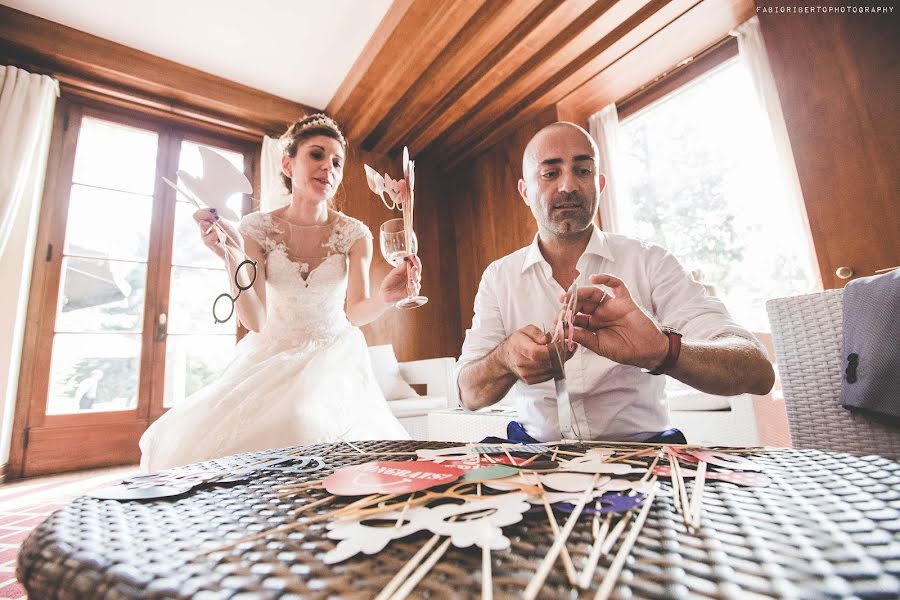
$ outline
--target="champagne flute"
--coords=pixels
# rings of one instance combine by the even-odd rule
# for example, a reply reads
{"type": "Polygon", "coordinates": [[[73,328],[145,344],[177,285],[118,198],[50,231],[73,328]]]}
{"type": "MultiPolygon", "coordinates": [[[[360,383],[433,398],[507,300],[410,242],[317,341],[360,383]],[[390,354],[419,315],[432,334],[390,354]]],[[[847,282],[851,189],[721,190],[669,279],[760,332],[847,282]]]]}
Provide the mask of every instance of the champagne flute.
{"type": "MultiPolygon", "coordinates": [[[[402,264],[405,257],[417,255],[417,238],[412,231],[408,241],[404,228],[404,218],[394,218],[383,223],[380,229],[380,247],[385,260],[395,267],[402,264]]],[[[421,295],[415,295],[414,271],[412,265],[408,269],[408,296],[400,300],[394,305],[398,308],[413,308],[423,305],[428,302],[428,298],[421,295]]]]}

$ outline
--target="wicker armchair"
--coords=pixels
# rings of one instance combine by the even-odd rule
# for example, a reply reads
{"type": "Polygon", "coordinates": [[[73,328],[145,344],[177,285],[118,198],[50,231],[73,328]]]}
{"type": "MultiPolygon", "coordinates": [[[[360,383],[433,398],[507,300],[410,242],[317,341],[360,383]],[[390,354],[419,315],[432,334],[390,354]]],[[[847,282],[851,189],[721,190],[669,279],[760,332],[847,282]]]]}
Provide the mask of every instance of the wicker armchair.
{"type": "Polygon", "coordinates": [[[900,429],[871,421],[858,414],[851,413],[839,405],[842,369],[843,311],[843,290],[839,289],[805,295],[769,300],[766,306],[772,330],[778,369],[782,383],[793,447],[841,451],[862,455],[875,454],[896,460],[900,458],[900,429]]]}

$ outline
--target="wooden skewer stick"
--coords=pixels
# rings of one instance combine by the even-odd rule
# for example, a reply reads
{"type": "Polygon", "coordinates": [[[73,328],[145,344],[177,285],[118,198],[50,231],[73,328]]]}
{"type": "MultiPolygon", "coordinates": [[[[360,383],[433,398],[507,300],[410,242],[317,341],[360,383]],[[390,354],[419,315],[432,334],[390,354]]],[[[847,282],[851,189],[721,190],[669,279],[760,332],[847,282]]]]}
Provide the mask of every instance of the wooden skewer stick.
{"type": "Polygon", "coordinates": [[[338,496],[334,495],[330,495],[323,498],[304,505],[292,511],[296,515],[307,511],[322,505],[327,504],[335,500],[338,496]]]}
{"type": "Polygon", "coordinates": [[[290,484],[286,484],[275,488],[276,491],[291,490],[296,490],[310,488],[314,488],[322,485],[322,480],[313,480],[305,482],[290,484]]]}
{"type": "Polygon", "coordinates": [[[680,467],[680,463],[677,456],[673,451],[667,449],[667,453],[670,464],[671,478],[675,499],[675,505],[676,509],[681,515],[686,525],[689,525],[689,508],[687,494],[684,481],[680,467]]]}
{"type": "Polygon", "coordinates": [[[441,536],[435,533],[396,574],[382,591],[376,596],[375,600],[387,600],[407,578],[410,572],[419,565],[426,554],[428,554],[438,541],[441,536]]]}
{"type": "Polygon", "coordinates": [[[674,460],[673,465],[679,481],[680,503],[683,518],[686,524],[689,524],[690,513],[689,515],[690,505],[687,490],[680,462],[677,455],[673,455],[674,460]]]}
{"type": "Polygon", "coordinates": [[[700,523],[700,518],[702,511],[702,500],[704,491],[707,465],[706,461],[701,460],[698,465],[697,474],[694,480],[694,485],[690,502],[690,507],[691,523],[694,528],[699,527],[700,523]]]}
{"type": "MultiPolygon", "coordinates": [[[[560,530],[557,522],[547,498],[545,490],[539,477],[535,474],[534,476],[540,490],[540,494],[546,514],[554,536],[560,536],[560,530]]],[[[565,571],[571,585],[577,585],[577,575],[570,556],[565,545],[561,550],[561,557],[565,571]]]]}
{"type": "MultiPolygon", "coordinates": [[[[643,526],[653,502],[656,493],[654,488],[646,498],[639,514],[606,573],[600,586],[595,596],[595,600],[606,600],[609,596],[613,589],[623,566],[643,526]]],[[[651,481],[655,482],[656,478],[652,478],[651,481]]]]}
{"type": "Polygon", "coordinates": [[[407,500],[404,504],[404,506],[399,516],[395,525],[395,528],[398,528],[402,526],[405,515],[410,507],[412,501],[415,494],[410,494],[407,500]]]}
{"type": "MultiPolygon", "coordinates": [[[[594,534],[594,542],[586,564],[578,582],[578,587],[585,589],[589,587],[602,553],[601,549],[610,527],[612,517],[612,513],[608,513],[606,518],[603,523],[594,534]]],[[[597,522],[596,515],[595,516],[595,523],[597,522]]]]}
{"type": "Polygon", "coordinates": [[[633,452],[628,453],[618,457],[612,458],[605,462],[613,463],[626,460],[627,459],[640,456],[645,455],[653,451],[653,449],[647,448],[633,452]]]}
{"type": "Polygon", "coordinates": [[[632,512],[628,511],[621,517],[606,539],[604,541],[601,548],[601,555],[607,554],[614,546],[632,517],[632,512]]]}
{"type": "Polygon", "coordinates": [[[391,600],[404,600],[409,594],[431,569],[443,555],[449,546],[452,538],[448,537],[402,585],[391,598],[391,600]]]}
{"type": "Polygon", "coordinates": [[[531,464],[537,460],[541,455],[539,454],[534,454],[533,456],[513,466],[527,466],[531,464]]]}
{"type": "Polygon", "coordinates": [[[639,481],[647,481],[653,474],[653,472],[657,465],[660,459],[660,455],[657,454],[645,473],[639,481]]]}
{"type": "Polygon", "coordinates": [[[366,454],[366,451],[363,450],[348,440],[344,439],[342,441],[348,445],[358,453],[361,454],[366,454]]]}
{"type": "Polygon", "coordinates": [[[535,574],[526,589],[523,596],[524,600],[534,600],[542,587],[545,580],[576,523],[586,503],[592,494],[599,478],[599,474],[595,474],[591,482],[579,500],[566,522],[560,534],[556,536],[554,543],[539,566],[535,574]]]}
{"type": "Polygon", "coordinates": [[[493,594],[491,557],[490,538],[488,527],[483,521],[482,526],[483,530],[482,535],[483,542],[482,549],[482,600],[493,600],[493,594]]]}

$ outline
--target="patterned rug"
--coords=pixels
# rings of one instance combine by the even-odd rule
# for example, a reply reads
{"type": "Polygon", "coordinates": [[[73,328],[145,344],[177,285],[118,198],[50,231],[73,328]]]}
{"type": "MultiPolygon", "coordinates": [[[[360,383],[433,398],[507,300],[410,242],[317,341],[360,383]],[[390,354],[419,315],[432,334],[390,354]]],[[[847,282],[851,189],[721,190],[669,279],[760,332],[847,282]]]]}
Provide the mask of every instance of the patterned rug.
{"type": "Polygon", "coordinates": [[[20,545],[34,527],[40,523],[51,513],[87,491],[113,484],[138,472],[137,466],[129,466],[87,471],[15,481],[0,485],[0,599],[22,599],[27,598],[24,588],[15,579],[16,559],[20,545]]]}

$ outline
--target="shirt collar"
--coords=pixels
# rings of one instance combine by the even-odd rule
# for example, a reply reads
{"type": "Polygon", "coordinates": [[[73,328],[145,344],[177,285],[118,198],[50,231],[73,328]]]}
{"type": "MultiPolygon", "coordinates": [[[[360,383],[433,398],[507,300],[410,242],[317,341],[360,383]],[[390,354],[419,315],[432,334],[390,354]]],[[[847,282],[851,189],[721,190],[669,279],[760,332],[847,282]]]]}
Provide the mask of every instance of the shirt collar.
{"type": "MultiPolygon", "coordinates": [[[[606,234],[598,227],[594,224],[592,234],[582,256],[589,255],[594,255],[614,261],[614,257],[611,251],[606,234]]],[[[539,243],[539,236],[537,233],[527,250],[521,271],[524,272],[534,265],[542,263],[548,265],[540,250],[539,243]]]]}

